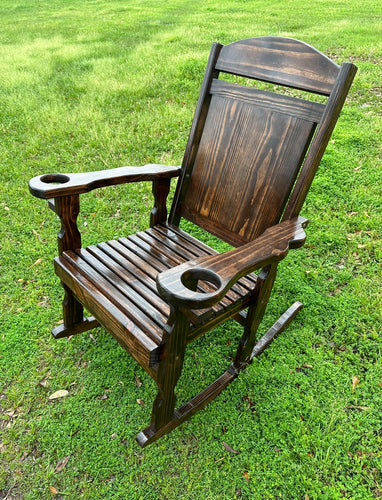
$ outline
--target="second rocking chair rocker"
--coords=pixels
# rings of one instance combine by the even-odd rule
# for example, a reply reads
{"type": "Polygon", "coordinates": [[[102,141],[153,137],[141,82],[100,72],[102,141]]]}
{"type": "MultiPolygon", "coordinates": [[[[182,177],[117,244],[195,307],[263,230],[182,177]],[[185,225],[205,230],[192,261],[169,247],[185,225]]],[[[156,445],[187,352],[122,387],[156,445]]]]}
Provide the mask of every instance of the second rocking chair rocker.
{"type": "Polygon", "coordinates": [[[49,205],[61,219],[59,238],[59,255],[53,263],[65,291],[63,306],[64,323],[52,331],[56,338],[67,337],[101,325],[114,336],[155,381],[158,387],[150,425],[137,436],[138,444],[146,446],[169,432],[213,400],[290,322],[302,306],[298,301],[292,305],[259,341],[256,332],[264,314],[275,279],[278,264],[292,248],[304,245],[306,220],[299,214],[356,72],[356,67],[348,62],[339,66],[311,46],[293,39],[277,37],[259,37],[235,42],[225,46],[213,44],[182,165],[178,167],[147,165],[143,167],[127,167],[81,174],[49,174],[36,177],[29,182],[30,192],[37,197],[50,200],[49,205]],[[150,228],[135,235],[82,248],[80,234],[76,224],[80,195],[97,188],[135,181],[152,181],[155,205],[151,213],[150,228]],[[175,388],[182,370],[187,344],[231,317],[243,325],[243,332],[233,362],[219,378],[202,392],[176,410],[175,388]],[[178,227],[183,217],[233,246],[232,250],[219,254],[178,227]],[[179,178],[171,210],[167,217],[166,202],[171,180],[174,176],[179,178]],[[84,318],[83,308],[92,315],[84,318]]]}

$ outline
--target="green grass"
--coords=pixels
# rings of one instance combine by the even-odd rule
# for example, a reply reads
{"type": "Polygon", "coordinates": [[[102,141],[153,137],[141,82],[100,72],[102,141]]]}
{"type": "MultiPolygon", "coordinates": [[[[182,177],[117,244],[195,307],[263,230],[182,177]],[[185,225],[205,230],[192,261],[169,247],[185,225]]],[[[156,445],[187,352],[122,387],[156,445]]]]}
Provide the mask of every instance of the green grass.
{"type": "MultiPolygon", "coordinates": [[[[150,1],[3,0],[0,5],[0,163],[1,181],[0,222],[0,497],[15,499],[85,498],[150,499],[370,499],[382,497],[381,225],[382,43],[382,6],[377,0],[347,1],[258,0],[150,1]],[[50,263],[56,251],[58,222],[42,201],[28,195],[27,181],[39,173],[93,170],[154,162],[180,164],[210,45],[260,35],[286,35],[309,42],[337,61],[352,60],[360,69],[302,213],[309,219],[307,246],[293,253],[283,262],[262,331],[297,298],[306,306],[288,330],[212,404],[180,428],[143,451],[135,443],[135,434],[147,425],[156,386],[103,329],[55,342],[48,332],[60,319],[61,290],[50,263]],[[69,396],[52,402],[47,397],[60,388],[69,390],[69,396]],[[223,447],[223,441],[240,453],[232,454],[223,447]],[[60,460],[69,457],[66,465],[56,468],[60,460]]],[[[128,185],[82,196],[81,226],[85,244],[135,231],[147,225],[151,204],[150,185],[128,185]]],[[[179,398],[184,401],[216,377],[228,364],[241,329],[230,323],[192,344],[179,386],[179,398]]]]}

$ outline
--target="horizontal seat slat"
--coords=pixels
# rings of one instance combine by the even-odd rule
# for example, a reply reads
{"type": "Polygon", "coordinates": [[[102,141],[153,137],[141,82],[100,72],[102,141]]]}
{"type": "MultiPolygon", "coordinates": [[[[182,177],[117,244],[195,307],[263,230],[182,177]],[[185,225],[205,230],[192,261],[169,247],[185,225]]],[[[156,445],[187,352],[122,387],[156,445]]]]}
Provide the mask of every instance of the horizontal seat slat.
{"type": "MultiPolygon", "coordinates": [[[[175,262],[172,267],[183,263],[187,260],[194,258],[195,256],[188,252],[188,255],[181,256],[168,247],[160,241],[153,238],[145,231],[137,234],[137,241],[139,239],[145,243],[144,247],[147,251],[151,251],[157,254],[158,258],[163,258],[162,257],[171,259],[175,262]]],[[[231,297],[232,293],[223,298],[223,303],[229,306],[231,301],[235,301],[238,297],[231,297]]],[[[212,287],[205,283],[200,284],[198,288],[202,291],[207,292],[213,291],[212,287]]]]}
{"type": "Polygon", "coordinates": [[[195,239],[189,234],[184,231],[169,224],[167,225],[160,224],[151,229],[163,234],[167,238],[171,241],[175,242],[180,248],[191,249],[195,256],[217,254],[218,252],[200,241],[195,239]]]}
{"type": "MultiPolygon", "coordinates": [[[[161,332],[168,318],[159,312],[157,308],[153,307],[151,303],[144,298],[148,295],[143,284],[139,289],[139,293],[129,280],[127,275],[119,274],[113,271],[117,268],[111,269],[112,265],[106,266],[91,253],[87,249],[81,251],[80,256],[85,261],[98,273],[110,283],[112,287],[118,289],[125,296],[143,313],[156,322],[160,329],[161,332]]],[[[161,335],[157,338],[160,339],[161,335]]]]}
{"type": "MultiPolygon", "coordinates": [[[[190,244],[193,252],[193,258],[205,255],[217,254],[218,252],[198,240],[195,239],[191,236],[178,228],[168,225],[157,225],[153,230],[155,233],[164,235],[166,242],[174,241],[182,248],[188,248],[187,245],[190,244]]],[[[231,288],[233,290],[237,290],[241,294],[253,289],[258,278],[253,274],[251,274],[243,278],[231,288]]]]}
{"type": "Polygon", "coordinates": [[[119,262],[132,271],[142,277],[148,279],[147,284],[153,283],[153,289],[156,288],[155,280],[158,270],[154,269],[150,266],[138,255],[130,251],[126,246],[122,245],[120,241],[113,240],[106,243],[96,245],[107,253],[108,253],[109,249],[117,253],[116,261],[119,257],[121,259],[119,262]]]}
{"type": "Polygon", "coordinates": [[[150,338],[159,345],[162,337],[162,328],[157,325],[151,318],[144,313],[144,303],[142,309],[138,308],[126,293],[120,291],[118,280],[114,281],[106,277],[97,269],[92,267],[86,260],[88,254],[86,249],[79,249],[76,253],[67,251],[64,255],[66,259],[70,261],[72,265],[77,267],[81,273],[86,276],[93,283],[94,287],[102,291],[105,296],[109,300],[133,321],[144,334],[150,338]]]}
{"type": "Polygon", "coordinates": [[[127,237],[128,244],[125,239],[125,244],[130,246],[131,241],[134,246],[133,248],[143,252],[152,259],[156,262],[163,264],[164,269],[171,268],[179,264],[186,259],[180,259],[165,247],[159,250],[158,245],[153,245],[146,241],[145,242],[144,233],[137,233],[139,234],[127,237]]]}
{"type": "Polygon", "coordinates": [[[124,278],[132,288],[141,294],[149,302],[166,318],[168,318],[169,312],[169,306],[156,292],[156,283],[146,275],[140,273],[138,269],[129,270],[129,267],[133,268],[132,264],[123,266],[126,261],[121,255],[116,252],[110,247],[110,251],[107,253],[96,247],[88,247],[87,249],[109,268],[119,276],[124,278]]]}
{"type": "MultiPolygon", "coordinates": [[[[175,259],[178,255],[178,263],[181,264],[186,260],[190,260],[199,257],[204,254],[192,252],[188,249],[184,249],[181,246],[181,250],[183,253],[182,257],[177,251],[175,245],[171,245],[172,241],[168,238],[165,238],[162,234],[155,231],[150,232],[146,231],[143,233],[139,233],[140,237],[144,239],[154,245],[156,245],[164,251],[171,251],[175,259]],[[147,239],[151,236],[151,240],[147,239]]],[[[236,301],[243,291],[241,290],[237,290],[238,286],[240,289],[240,284],[238,285],[234,285],[230,291],[228,292],[226,297],[233,302],[236,301]]],[[[205,287],[206,292],[210,290],[209,287],[205,287]]],[[[178,251],[179,253],[179,246],[178,251]]]]}
{"type": "MultiPolygon", "coordinates": [[[[166,254],[159,252],[155,247],[145,244],[143,240],[138,237],[139,233],[136,235],[130,236],[127,238],[122,238],[118,240],[123,246],[123,248],[118,247],[122,254],[125,248],[128,250],[133,261],[134,259],[134,255],[139,257],[140,261],[144,261],[146,265],[146,269],[149,266],[153,268],[150,274],[155,280],[157,273],[155,270],[161,272],[171,268],[185,261],[187,259],[175,259],[167,253],[166,254]]],[[[211,314],[215,314],[223,308],[230,305],[232,301],[226,296],[210,310],[211,314]]],[[[203,283],[198,286],[198,290],[206,292],[211,290],[209,286],[203,283]]],[[[193,311],[190,318],[193,323],[200,315],[200,311],[193,311]]]]}
{"type": "MultiPolygon", "coordinates": [[[[118,241],[113,240],[106,243],[97,244],[97,247],[121,265],[125,269],[132,273],[138,280],[149,288],[152,293],[152,303],[157,301],[161,308],[162,312],[168,315],[169,313],[169,308],[168,304],[162,300],[157,291],[155,279],[157,271],[151,267],[142,259],[134,253],[129,251],[127,247],[123,245],[118,241]]],[[[220,310],[221,306],[218,305],[211,309],[206,310],[188,311],[191,323],[195,323],[209,316],[215,316],[215,310],[220,310]]]]}
{"type": "Polygon", "coordinates": [[[165,237],[160,233],[154,230],[148,230],[139,234],[139,236],[148,244],[155,246],[165,252],[172,256],[177,262],[179,264],[186,260],[190,260],[196,257],[197,254],[195,252],[191,252],[190,250],[175,244],[168,238],[165,237]]]}
{"type": "MultiPolygon", "coordinates": [[[[165,271],[173,266],[168,261],[164,262],[160,260],[155,259],[151,254],[147,252],[136,244],[133,240],[126,238],[121,238],[117,241],[121,244],[129,251],[132,256],[134,262],[134,254],[141,259],[139,260],[146,262],[146,266],[148,266],[159,272],[165,271]]],[[[155,280],[156,274],[152,274],[155,280]]]]}

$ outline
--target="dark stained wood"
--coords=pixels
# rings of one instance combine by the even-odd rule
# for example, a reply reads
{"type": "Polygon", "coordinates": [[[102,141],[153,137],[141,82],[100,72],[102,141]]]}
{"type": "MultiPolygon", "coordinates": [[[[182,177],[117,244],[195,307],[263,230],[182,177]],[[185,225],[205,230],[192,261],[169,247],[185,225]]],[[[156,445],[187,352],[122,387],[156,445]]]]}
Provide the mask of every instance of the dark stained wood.
{"type": "Polygon", "coordinates": [[[55,338],[78,334],[102,324],[157,383],[158,391],[153,405],[150,425],[136,437],[140,446],[147,446],[175,428],[211,401],[286,328],[303,305],[296,301],[257,342],[256,337],[271,294],[279,263],[291,250],[304,245],[307,221],[299,214],[356,72],[355,65],[346,62],[340,67],[311,46],[293,39],[278,37],[261,37],[238,41],[226,46],[215,43],[212,47],[181,168],[158,165],[131,167],[79,174],[49,174],[36,177],[29,182],[30,191],[36,197],[50,200],[48,205],[60,217],[61,229],[58,239],[59,255],[53,263],[65,293],[63,308],[64,323],[53,330],[55,338]],[[79,210],[79,195],[97,188],[136,181],[151,181],[154,199],[149,228],[134,235],[122,235],[117,239],[82,248],[77,222],[79,210]],[[245,327],[233,362],[219,378],[199,394],[176,410],[176,386],[182,372],[187,344],[232,317],[245,327]],[[235,247],[221,254],[179,228],[182,217],[187,219],[235,247]],[[179,177],[170,213],[167,221],[167,198],[173,177],[179,177]],[[269,90],[261,89],[247,79],[270,83],[269,90]],[[241,77],[241,84],[229,82],[226,73],[241,77]],[[325,105],[309,94],[320,94],[327,97],[325,105]],[[82,314],[84,308],[92,315],[87,318],[82,314]]]}
{"type": "Polygon", "coordinates": [[[244,103],[213,96],[210,110],[184,200],[180,201],[177,209],[180,215],[188,219],[227,242],[236,245],[247,243],[261,234],[267,227],[278,222],[284,209],[289,194],[306,151],[308,143],[314,130],[314,124],[300,119],[244,103]]]}
{"type": "MultiPolygon", "coordinates": [[[[58,251],[60,256],[65,251],[81,247],[81,236],[77,226],[77,220],[80,209],[80,202],[78,194],[73,196],[65,196],[55,199],[51,207],[59,217],[61,222],[61,229],[58,235],[58,251]]],[[[58,331],[54,329],[53,336],[59,333],[60,337],[68,336],[77,332],[85,331],[88,328],[85,328],[83,307],[81,303],[77,301],[71,289],[62,282],[64,293],[64,298],[62,303],[63,315],[63,327],[58,331]]]]}
{"type": "Polygon", "coordinates": [[[253,349],[250,357],[249,362],[251,362],[254,358],[259,356],[282,331],[288,326],[298,313],[303,307],[303,303],[297,301],[293,304],[287,309],[267,332],[256,344],[253,349]]]}
{"type": "Polygon", "coordinates": [[[94,286],[94,283],[84,275],[79,272],[79,268],[74,266],[67,260],[63,261],[63,257],[58,257],[55,261],[55,269],[56,273],[60,278],[73,292],[81,303],[85,303],[89,311],[96,311],[95,316],[99,323],[107,329],[118,341],[155,380],[157,371],[151,366],[155,364],[151,359],[157,360],[159,356],[158,342],[155,342],[144,334],[135,323],[124,314],[117,305],[107,298],[99,288],[94,286]]]}
{"type": "Polygon", "coordinates": [[[232,365],[223,374],[210,385],[200,393],[176,410],[172,416],[163,426],[159,428],[153,423],[144,430],[138,434],[137,439],[138,444],[142,447],[149,445],[170,432],[187,420],[196,413],[202,409],[218,395],[239,375],[232,365]]]}
{"type": "Polygon", "coordinates": [[[61,223],[61,229],[58,235],[58,246],[59,254],[62,254],[62,252],[70,249],[81,248],[81,235],[77,226],[77,220],[80,210],[80,202],[78,194],[73,196],[65,196],[55,199],[55,203],[51,206],[60,219],[61,223]]]}
{"type": "Polygon", "coordinates": [[[176,208],[180,197],[188,185],[190,168],[193,164],[195,157],[197,153],[201,136],[207,116],[208,108],[211,97],[209,91],[212,80],[218,77],[219,73],[216,69],[216,62],[220,52],[222,45],[215,42],[212,46],[208,60],[207,65],[192,124],[182,163],[182,168],[180,176],[180,181],[177,186],[169,218],[169,222],[176,225],[179,225],[181,218],[176,212],[176,208]]]}
{"type": "Polygon", "coordinates": [[[357,69],[352,63],[343,63],[329,99],[321,121],[311,145],[300,174],[295,186],[284,215],[282,219],[292,218],[299,214],[318,168],[319,165],[335,126],[356,73],[357,69]]]}
{"type": "Polygon", "coordinates": [[[263,268],[260,275],[259,285],[256,290],[256,295],[253,302],[248,309],[248,313],[244,327],[244,333],[240,340],[234,361],[234,366],[238,369],[240,369],[250,361],[250,357],[256,341],[256,333],[265,313],[272,289],[276,278],[277,268],[277,262],[273,262],[273,263],[263,268]]]}
{"type": "MultiPolygon", "coordinates": [[[[145,366],[151,367],[159,362],[159,346],[162,342],[163,332],[170,314],[170,306],[159,294],[155,281],[158,274],[184,263],[191,257],[218,255],[217,252],[200,243],[189,235],[185,238],[185,233],[174,227],[159,225],[130,237],[90,246],[86,248],[66,252],[54,261],[56,272],[63,280],[63,284],[71,288],[80,302],[86,304],[87,309],[97,318],[99,308],[115,306],[119,311],[120,331],[128,321],[133,321],[136,328],[135,334],[154,342],[145,352],[146,357],[145,366]],[[93,295],[91,302],[88,296],[82,297],[77,290],[86,290],[93,295]],[[159,241],[167,232],[168,236],[168,248],[159,241]]],[[[205,332],[205,325],[209,324],[213,327],[224,321],[235,312],[240,312],[250,301],[257,281],[254,276],[239,280],[214,307],[185,311],[191,327],[185,341],[190,342],[205,332]]],[[[207,284],[202,284],[197,288],[201,294],[211,291],[207,284]]],[[[108,317],[98,318],[100,323],[108,329],[108,317]]],[[[125,333],[121,341],[126,346],[125,333]]],[[[121,335],[117,332],[113,334],[117,338],[121,335]]],[[[77,333],[72,329],[72,334],[77,333]]]]}
{"type": "Polygon", "coordinates": [[[252,242],[222,254],[204,257],[186,262],[158,275],[157,280],[158,289],[162,297],[171,304],[181,307],[190,308],[204,308],[209,307],[220,300],[233,283],[242,277],[257,269],[282,260],[286,255],[290,248],[297,248],[304,244],[306,236],[304,230],[308,220],[299,217],[271,227],[265,231],[263,235],[252,242]],[[188,287],[186,283],[191,280],[198,281],[206,281],[215,285],[216,291],[204,293],[188,287]]]}
{"type": "Polygon", "coordinates": [[[99,322],[93,317],[84,317],[80,322],[76,323],[71,327],[67,327],[64,323],[56,327],[52,330],[52,334],[55,339],[58,339],[71,336],[80,333],[93,329],[99,326],[99,322]]]}
{"type": "Polygon", "coordinates": [[[160,223],[165,223],[167,220],[167,208],[166,203],[170,188],[170,184],[171,178],[166,177],[164,178],[157,178],[153,180],[152,185],[152,191],[154,198],[154,206],[151,212],[150,217],[150,225],[153,226],[160,223]]]}
{"type": "MultiPolygon", "coordinates": [[[[137,441],[141,447],[145,447],[152,443],[173,430],[187,420],[193,415],[202,409],[226,388],[240,373],[233,363],[225,372],[203,391],[174,411],[173,415],[163,426],[159,428],[153,423],[137,435],[137,441]]],[[[253,349],[250,359],[248,363],[252,362],[254,358],[259,356],[271,343],[290,323],[301,309],[303,305],[299,302],[295,302],[276,322],[256,344],[253,349]]],[[[246,365],[241,365],[242,370],[246,365]]]]}
{"type": "Polygon", "coordinates": [[[121,167],[113,169],[93,172],[64,174],[48,174],[35,177],[29,181],[29,189],[32,194],[39,198],[45,199],[82,194],[98,188],[126,183],[142,181],[152,181],[161,178],[165,178],[178,177],[180,168],[154,164],[149,164],[141,167],[121,167]]]}
{"type": "Polygon", "coordinates": [[[215,79],[212,82],[210,90],[211,95],[217,96],[251,104],[272,111],[288,115],[315,123],[319,122],[325,109],[324,105],[317,102],[307,101],[294,97],[258,89],[253,87],[249,87],[215,79]]]}
{"type": "Polygon", "coordinates": [[[295,39],[276,37],[258,37],[232,43],[224,47],[221,51],[216,66],[218,70],[268,82],[287,86],[298,89],[325,95],[330,94],[339,69],[338,65],[311,46],[295,39]]]}
{"type": "Polygon", "coordinates": [[[178,309],[171,308],[171,311],[168,322],[163,331],[163,337],[161,347],[161,361],[159,365],[157,378],[158,392],[153,405],[151,424],[157,429],[163,427],[172,417],[174,412],[176,400],[175,390],[176,384],[181,374],[187,341],[188,332],[190,325],[189,319],[183,312],[178,309]]]}

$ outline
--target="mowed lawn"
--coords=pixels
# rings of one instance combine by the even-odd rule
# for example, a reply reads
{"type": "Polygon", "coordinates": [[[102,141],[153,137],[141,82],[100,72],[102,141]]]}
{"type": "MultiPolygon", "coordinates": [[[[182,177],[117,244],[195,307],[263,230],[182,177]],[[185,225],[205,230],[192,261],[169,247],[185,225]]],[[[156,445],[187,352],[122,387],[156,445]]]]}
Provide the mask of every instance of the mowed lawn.
{"type": "MultiPolygon", "coordinates": [[[[375,0],[277,0],[173,0],[169,1],[125,0],[2,0],[0,4],[0,479],[0,498],[9,499],[270,499],[382,499],[382,299],[381,294],[382,158],[382,4],[375,0]],[[238,379],[210,405],[177,430],[142,451],[134,436],[148,424],[156,389],[152,381],[102,328],[55,342],[49,331],[61,321],[62,292],[52,266],[60,223],[44,202],[28,195],[28,179],[41,173],[85,171],[151,163],[180,165],[211,44],[264,35],[296,37],[316,47],[338,63],[350,60],[360,68],[301,215],[310,219],[305,248],[290,253],[282,265],[261,332],[265,331],[292,302],[299,299],[305,307],[290,327],[238,379]],[[67,390],[67,397],[49,399],[58,390],[67,390]]],[[[152,201],[150,184],[138,184],[100,190],[83,196],[79,223],[85,244],[129,234],[148,225],[152,201]]],[[[230,322],[189,346],[184,372],[179,383],[179,402],[186,400],[217,377],[229,363],[242,329],[230,322]]]]}

